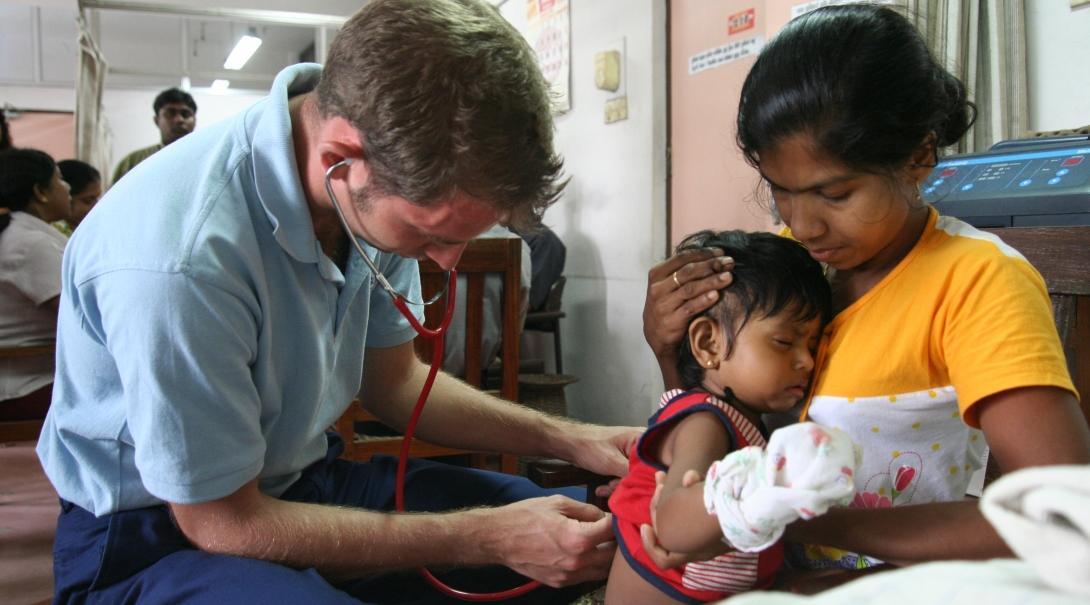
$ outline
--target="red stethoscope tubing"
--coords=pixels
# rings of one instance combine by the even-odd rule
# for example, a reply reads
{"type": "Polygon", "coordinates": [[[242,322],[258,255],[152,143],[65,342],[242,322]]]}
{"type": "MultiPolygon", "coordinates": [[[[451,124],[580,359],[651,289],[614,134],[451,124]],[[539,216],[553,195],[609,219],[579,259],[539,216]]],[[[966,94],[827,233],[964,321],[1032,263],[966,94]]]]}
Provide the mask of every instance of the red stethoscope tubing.
{"type": "MultiPolygon", "coordinates": [[[[398,512],[404,512],[404,485],[410,446],[418,421],[442,362],[445,333],[453,317],[457,272],[450,271],[445,314],[438,328],[429,329],[422,325],[410,311],[402,297],[394,297],[395,305],[421,337],[431,340],[432,348],[431,366],[405,430],[400,450],[395,482],[395,507],[398,512]]],[[[540,582],[532,581],[518,587],[504,591],[489,593],[474,593],[457,590],[445,584],[433,575],[424,567],[418,570],[428,583],[444,594],[466,601],[480,602],[497,601],[520,596],[540,586],[540,582]]]]}

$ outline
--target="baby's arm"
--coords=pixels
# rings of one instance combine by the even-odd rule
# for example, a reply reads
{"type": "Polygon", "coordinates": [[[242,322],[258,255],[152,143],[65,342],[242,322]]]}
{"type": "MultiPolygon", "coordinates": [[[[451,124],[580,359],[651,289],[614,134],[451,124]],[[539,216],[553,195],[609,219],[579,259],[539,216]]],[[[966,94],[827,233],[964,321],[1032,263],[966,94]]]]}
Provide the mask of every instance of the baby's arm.
{"type": "Polygon", "coordinates": [[[730,438],[721,422],[712,412],[697,412],[679,422],[664,442],[660,458],[669,468],[657,505],[652,504],[652,517],[659,544],[668,551],[682,553],[704,552],[722,545],[722,531],[716,517],[708,513],[703,500],[703,481],[685,487],[683,480],[685,472],[695,470],[703,477],[713,462],[722,458],[730,451],[730,438]]]}

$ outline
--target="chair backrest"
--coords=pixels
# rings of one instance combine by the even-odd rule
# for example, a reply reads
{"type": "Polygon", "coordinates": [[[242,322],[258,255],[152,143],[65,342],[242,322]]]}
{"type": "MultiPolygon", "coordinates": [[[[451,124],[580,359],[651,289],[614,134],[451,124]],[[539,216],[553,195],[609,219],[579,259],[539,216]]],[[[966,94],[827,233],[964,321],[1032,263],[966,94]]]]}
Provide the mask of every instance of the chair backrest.
{"type": "MultiPolygon", "coordinates": [[[[469,243],[456,267],[459,275],[466,277],[465,374],[466,382],[479,388],[482,384],[483,370],[481,363],[484,297],[484,282],[486,274],[497,273],[503,275],[502,330],[500,349],[502,372],[500,394],[505,400],[518,401],[519,340],[521,329],[521,303],[520,294],[522,250],[522,241],[517,238],[478,238],[469,243]]],[[[419,262],[423,295],[427,299],[444,286],[445,271],[430,259],[419,262]]],[[[425,316],[429,326],[438,325],[444,304],[436,303],[425,308],[425,316]]],[[[415,349],[422,359],[430,361],[431,341],[418,337],[415,342],[415,349]]]]}
{"type": "Polygon", "coordinates": [[[540,311],[559,311],[561,306],[563,292],[566,282],[566,276],[559,276],[556,280],[550,287],[546,300],[540,311]]]}
{"type": "MultiPolygon", "coordinates": [[[[470,241],[456,268],[460,274],[467,277],[465,358],[466,382],[478,387],[482,384],[481,357],[483,318],[484,278],[487,273],[503,274],[503,298],[501,355],[503,364],[500,396],[511,401],[518,401],[518,381],[520,314],[521,240],[517,238],[486,238],[470,241]]],[[[398,455],[402,438],[385,427],[357,401],[353,402],[335,425],[345,443],[344,457],[354,460],[367,460],[375,454],[398,455]],[[362,426],[377,429],[378,434],[372,434],[370,430],[357,430],[362,426]]],[[[443,447],[414,438],[409,456],[418,458],[465,454],[471,454],[471,464],[478,468],[489,468],[488,455],[443,447]]],[[[419,262],[422,290],[426,300],[442,288],[445,272],[429,259],[419,262]]],[[[445,307],[445,300],[425,307],[425,326],[437,326],[445,307]]],[[[417,355],[427,363],[431,361],[431,341],[418,337],[413,345],[417,355]]],[[[498,463],[498,470],[508,473],[517,472],[517,456],[501,454],[498,463]]]]}

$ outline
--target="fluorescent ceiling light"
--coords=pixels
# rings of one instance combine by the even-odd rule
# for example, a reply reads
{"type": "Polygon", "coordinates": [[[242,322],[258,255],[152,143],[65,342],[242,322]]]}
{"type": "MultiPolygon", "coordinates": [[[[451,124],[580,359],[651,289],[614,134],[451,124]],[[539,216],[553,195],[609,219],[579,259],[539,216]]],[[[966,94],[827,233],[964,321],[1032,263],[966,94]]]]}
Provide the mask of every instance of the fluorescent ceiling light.
{"type": "Polygon", "coordinates": [[[211,92],[216,93],[221,93],[226,92],[230,85],[230,81],[223,79],[217,79],[212,82],[210,88],[211,92]]]}
{"type": "Polygon", "coordinates": [[[262,39],[253,35],[243,35],[237,43],[227,58],[223,66],[224,69],[233,70],[238,70],[243,67],[262,44],[262,39]]]}

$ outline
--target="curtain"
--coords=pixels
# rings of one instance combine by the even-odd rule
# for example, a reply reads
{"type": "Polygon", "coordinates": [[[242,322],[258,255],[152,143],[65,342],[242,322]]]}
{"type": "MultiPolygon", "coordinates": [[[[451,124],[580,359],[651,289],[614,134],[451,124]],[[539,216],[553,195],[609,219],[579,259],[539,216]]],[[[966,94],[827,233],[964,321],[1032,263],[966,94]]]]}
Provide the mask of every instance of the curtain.
{"type": "Polygon", "coordinates": [[[1024,0],[904,0],[908,10],[908,17],[914,21],[938,60],[952,73],[964,82],[978,111],[976,122],[957,147],[956,154],[985,150],[998,141],[1026,136],[1028,128],[1028,104],[1025,14],[1024,0]]]}
{"type": "Polygon", "coordinates": [[[99,170],[103,177],[104,187],[109,185],[110,168],[112,144],[112,135],[102,111],[102,98],[107,64],[88,28],[84,16],[77,18],[79,33],[79,57],[77,69],[77,79],[75,113],[75,157],[90,164],[99,170]]]}

